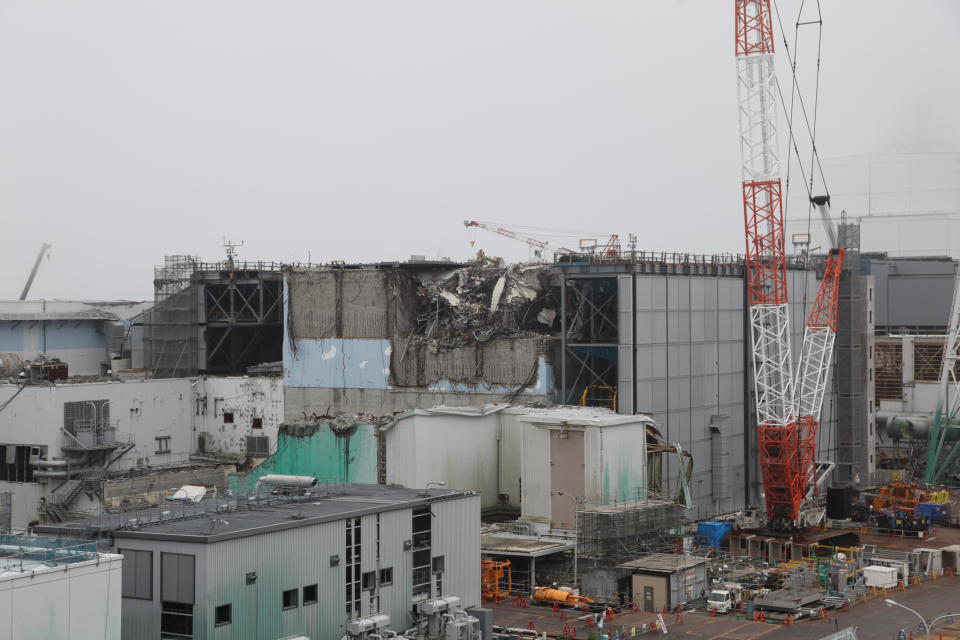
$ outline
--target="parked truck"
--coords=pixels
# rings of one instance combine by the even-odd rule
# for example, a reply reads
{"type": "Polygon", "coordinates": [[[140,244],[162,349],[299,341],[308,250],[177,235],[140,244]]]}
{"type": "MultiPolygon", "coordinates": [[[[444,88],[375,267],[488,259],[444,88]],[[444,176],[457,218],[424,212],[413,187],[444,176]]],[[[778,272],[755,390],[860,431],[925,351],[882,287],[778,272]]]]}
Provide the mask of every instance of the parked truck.
{"type": "Polygon", "coordinates": [[[715,611],[718,614],[724,614],[735,608],[743,601],[744,595],[744,591],[740,584],[729,583],[713,588],[709,593],[707,599],[707,609],[715,611]]]}

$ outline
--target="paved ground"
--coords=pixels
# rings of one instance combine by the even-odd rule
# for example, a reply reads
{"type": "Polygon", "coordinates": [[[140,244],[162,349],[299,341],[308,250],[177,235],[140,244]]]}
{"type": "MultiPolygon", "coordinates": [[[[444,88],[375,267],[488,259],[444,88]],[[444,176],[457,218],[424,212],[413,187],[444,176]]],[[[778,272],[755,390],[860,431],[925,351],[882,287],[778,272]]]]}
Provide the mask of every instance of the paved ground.
{"type": "MultiPolygon", "coordinates": [[[[844,612],[832,612],[827,620],[803,622],[788,627],[739,619],[732,615],[712,617],[703,613],[685,613],[681,624],[671,615],[665,616],[670,635],[679,636],[687,640],[755,640],[761,637],[765,640],[818,640],[840,628],[857,626],[859,640],[896,640],[899,629],[913,630],[916,640],[923,639],[922,626],[918,632],[919,618],[900,608],[884,605],[885,596],[879,595],[844,612]]],[[[549,608],[529,605],[525,608],[517,608],[509,600],[498,605],[488,604],[484,605],[494,610],[494,623],[499,625],[526,629],[531,621],[537,630],[558,636],[563,630],[563,624],[576,628],[576,639],[583,639],[598,630],[575,618],[572,612],[567,612],[567,621],[561,620],[561,614],[549,608]]],[[[912,587],[903,592],[893,591],[887,596],[921,612],[929,620],[941,614],[960,613],[960,578],[943,578],[912,587]]],[[[624,629],[629,635],[632,628],[636,627],[639,633],[641,623],[651,623],[657,616],[647,613],[632,613],[616,617],[605,625],[604,631],[624,629]]],[[[931,637],[938,640],[941,633],[943,640],[956,637],[938,624],[931,637]]]]}
{"type": "MultiPolygon", "coordinates": [[[[771,640],[816,640],[833,632],[836,627],[843,628],[851,626],[857,627],[859,640],[896,640],[899,630],[913,631],[915,639],[922,640],[925,636],[919,618],[904,609],[884,604],[885,596],[881,595],[855,606],[844,612],[831,613],[831,619],[797,624],[789,628],[781,628],[766,637],[771,640]]],[[[886,596],[919,612],[929,620],[943,614],[960,613],[960,578],[944,578],[911,587],[904,592],[893,591],[886,596]]],[[[949,631],[941,622],[936,625],[930,636],[936,640],[959,637],[957,631],[949,631]]]]}

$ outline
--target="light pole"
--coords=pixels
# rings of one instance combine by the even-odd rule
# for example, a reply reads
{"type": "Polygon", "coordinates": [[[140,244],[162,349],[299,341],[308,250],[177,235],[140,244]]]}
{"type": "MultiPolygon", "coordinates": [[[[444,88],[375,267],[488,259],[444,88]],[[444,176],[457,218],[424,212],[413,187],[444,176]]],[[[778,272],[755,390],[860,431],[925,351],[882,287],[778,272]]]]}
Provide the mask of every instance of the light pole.
{"type": "Polygon", "coordinates": [[[937,621],[948,618],[953,617],[960,617],[960,613],[954,613],[950,614],[945,614],[937,617],[932,620],[929,624],[931,630],[936,626],[937,621]]]}
{"type": "Polygon", "coordinates": [[[561,491],[554,491],[552,494],[569,497],[573,503],[574,507],[575,539],[574,540],[574,589],[579,591],[578,578],[578,554],[579,532],[579,527],[578,512],[579,502],[578,498],[568,493],[561,491]]]}
{"type": "Polygon", "coordinates": [[[897,606],[902,608],[912,613],[918,617],[921,621],[925,630],[926,635],[926,639],[929,640],[930,636],[930,627],[927,623],[923,616],[916,611],[910,608],[891,599],[887,598],[885,602],[887,606],[897,606]]]}

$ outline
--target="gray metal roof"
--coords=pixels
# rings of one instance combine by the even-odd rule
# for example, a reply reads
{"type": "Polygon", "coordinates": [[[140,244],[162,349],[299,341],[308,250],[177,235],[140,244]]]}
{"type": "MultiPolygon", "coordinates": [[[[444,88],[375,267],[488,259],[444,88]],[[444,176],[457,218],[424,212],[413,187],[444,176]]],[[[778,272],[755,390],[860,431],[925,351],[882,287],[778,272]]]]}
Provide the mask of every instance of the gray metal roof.
{"type": "Polygon", "coordinates": [[[708,558],[676,554],[654,553],[619,565],[618,568],[659,573],[672,573],[706,563],[708,558]]]}
{"type": "Polygon", "coordinates": [[[130,538],[202,543],[209,543],[261,534],[284,529],[315,525],[374,513],[419,506],[439,501],[476,495],[475,493],[435,489],[425,490],[382,485],[342,484],[333,489],[326,487],[302,498],[253,502],[253,498],[244,497],[183,506],[171,505],[62,523],[39,525],[34,530],[39,533],[79,537],[93,537],[107,534],[114,538],[130,538]]]}

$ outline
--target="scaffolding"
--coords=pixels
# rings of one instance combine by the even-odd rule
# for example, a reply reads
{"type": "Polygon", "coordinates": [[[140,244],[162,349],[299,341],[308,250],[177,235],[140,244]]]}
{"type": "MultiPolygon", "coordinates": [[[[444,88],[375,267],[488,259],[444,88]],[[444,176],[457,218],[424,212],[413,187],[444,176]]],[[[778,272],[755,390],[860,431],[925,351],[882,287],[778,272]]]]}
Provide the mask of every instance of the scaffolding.
{"type": "Polygon", "coordinates": [[[600,564],[618,564],[647,552],[662,551],[666,547],[673,547],[681,532],[681,505],[668,501],[655,500],[614,505],[594,505],[586,503],[577,511],[579,556],[584,559],[592,559],[600,564]]]}
{"type": "Polygon", "coordinates": [[[282,264],[272,262],[241,262],[230,259],[219,262],[203,262],[191,256],[167,256],[164,265],[155,269],[155,305],[142,315],[143,367],[153,372],[153,377],[159,378],[192,376],[201,373],[244,375],[247,367],[265,362],[279,361],[282,357],[282,264]]]}

